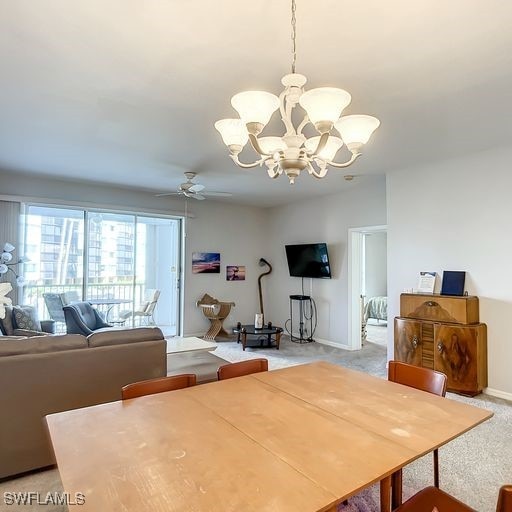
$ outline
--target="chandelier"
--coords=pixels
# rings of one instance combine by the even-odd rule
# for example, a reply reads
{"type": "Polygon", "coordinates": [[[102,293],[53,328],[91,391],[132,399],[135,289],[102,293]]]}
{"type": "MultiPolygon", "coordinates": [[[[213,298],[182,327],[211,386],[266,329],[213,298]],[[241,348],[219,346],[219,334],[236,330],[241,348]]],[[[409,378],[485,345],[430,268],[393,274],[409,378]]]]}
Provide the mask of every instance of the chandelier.
{"type": "Polygon", "coordinates": [[[340,168],[348,167],[360,156],[363,147],[380,124],[377,118],[367,115],[341,115],[344,109],[350,104],[351,96],[346,90],[330,87],[323,87],[307,90],[303,89],[307,80],[305,76],[295,72],[296,62],[296,1],[292,0],[291,6],[292,50],[292,60],[291,73],[284,76],[281,81],[284,88],[279,97],[271,93],[263,91],[247,91],[238,93],[232,97],[231,104],[241,117],[234,119],[223,119],[216,122],[215,127],[220,133],[233,161],[241,168],[250,168],[266,165],[269,178],[276,178],[284,173],[288,176],[291,185],[304,169],[311,175],[320,179],[326,176],[329,167],[340,168]],[[278,108],[286,131],[283,136],[259,136],[278,108]],[[259,159],[252,163],[244,163],[239,160],[239,155],[249,140],[259,159]],[[351,154],[349,160],[341,163],[334,162],[334,158],[344,144],[351,154]],[[292,118],[294,110],[299,104],[306,114],[296,128],[292,118]],[[311,124],[319,135],[308,138],[303,134],[303,130],[311,124]]]}

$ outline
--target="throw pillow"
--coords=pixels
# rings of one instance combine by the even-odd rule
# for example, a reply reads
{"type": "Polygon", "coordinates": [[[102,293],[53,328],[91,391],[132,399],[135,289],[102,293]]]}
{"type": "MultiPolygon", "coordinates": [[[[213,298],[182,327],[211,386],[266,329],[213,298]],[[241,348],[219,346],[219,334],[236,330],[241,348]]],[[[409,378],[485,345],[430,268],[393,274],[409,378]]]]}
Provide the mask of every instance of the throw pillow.
{"type": "Polygon", "coordinates": [[[13,306],[13,322],[16,329],[21,329],[35,331],[41,331],[41,325],[38,318],[37,311],[34,307],[30,306],[13,306]]]}

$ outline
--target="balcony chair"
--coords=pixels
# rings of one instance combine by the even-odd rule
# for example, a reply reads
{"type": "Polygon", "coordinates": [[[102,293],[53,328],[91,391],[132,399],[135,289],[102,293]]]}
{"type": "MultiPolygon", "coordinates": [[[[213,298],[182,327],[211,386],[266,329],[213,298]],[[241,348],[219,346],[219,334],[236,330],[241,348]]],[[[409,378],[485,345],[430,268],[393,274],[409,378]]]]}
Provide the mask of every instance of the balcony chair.
{"type": "MultiPolygon", "coordinates": [[[[427,487],[413,496],[399,507],[393,510],[396,512],[431,512],[434,510],[452,512],[476,512],[476,511],[445,492],[435,487],[427,487]]],[[[500,488],[496,510],[496,512],[512,512],[512,485],[505,485],[500,488]]]]}
{"type": "Polygon", "coordinates": [[[143,302],[137,306],[136,310],[125,310],[120,312],[118,318],[112,321],[116,324],[123,324],[131,317],[135,318],[138,317],[142,320],[145,319],[147,325],[155,325],[154,315],[157,303],[161,293],[161,291],[156,289],[148,289],[145,293],[143,302]]]}
{"type": "Polygon", "coordinates": [[[223,380],[247,375],[261,372],[268,371],[268,360],[263,358],[253,359],[245,361],[227,364],[219,367],[217,372],[218,380],[223,380]]]}
{"type": "Polygon", "coordinates": [[[87,336],[91,334],[96,330],[108,327],[112,327],[112,325],[104,321],[104,320],[95,308],[94,308],[87,302],[75,302],[75,303],[64,306],[63,307],[67,331],[68,334],[80,334],[87,336]]]}
{"type": "Polygon", "coordinates": [[[71,291],[67,291],[60,294],[63,305],[67,305],[73,302],[76,302],[80,300],[79,293],[75,290],[69,290],[71,291]]]}
{"type": "MultiPolygon", "coordinates": [[[[426,368],[420,367],[397,361],[389,361],[388,370],[388,380],[434,394],[440,396],[444,397],[446,393],[447,380],[447,376],[440,372],[426,368]]],[[[398,506],[401,502],[402,476],[402,469],[393,474],[393,486],[397,492],[397,496],[394,496],[394,506],[398,506]]],[[[433,452],[434,472],[434,486],[439,489],[439,472],[438,451],[436,448],[433,452]]]]}
{"type": "Polygon", "coordinates": [[[50,318],[56,322],[65,323],[65,318],[63,308],[64,304],[63,303],[61,294],[55,293],[43,293],[43,297],[44,301],[49,313],[50,318]]]}
{"type": "Polygon", "coordinates": [[[125,400],[153,394],[181,389],[196,385],[196,374],[182,374],[178,375],[165,377],[147,380],[129,384],[123,387],[122,388],[122,399],[125,400]]]}

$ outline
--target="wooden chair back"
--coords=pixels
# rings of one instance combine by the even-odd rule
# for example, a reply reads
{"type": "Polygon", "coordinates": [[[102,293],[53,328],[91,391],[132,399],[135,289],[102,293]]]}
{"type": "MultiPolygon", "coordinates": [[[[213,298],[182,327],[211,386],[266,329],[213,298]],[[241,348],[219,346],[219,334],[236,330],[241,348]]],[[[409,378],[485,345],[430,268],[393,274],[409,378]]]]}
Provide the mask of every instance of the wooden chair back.
{"type": "Polygon", "coordinates": [[[177,390],[193,386],[196,384],[196,375],[192,374],[180,374],[182,375],[171,376],[147,380],[129,384],[122,388],[122,399],[125,400],[158,393],[177,390]]]}
{"type": "MultiPolygon", "coordinates": [[[[447,379],[446,375],[431,369],[420,367],[397,361],[389,361],[388,366],[388,380],[394,382],[411,387],[440,396],[444,397],[446,393],[447,379]]],[[[402,483],[402,471],[401,469],[393,474],[393,486],[396,494],[393,498],[393,505],[395,506],[401,503],[402,483]]],[[[436,488],[439,488],[439,453],[437,448],[433,452],[434,484],[436,488]]]]}
{"type": "Polygon", "coordinates": [[[496,512],[512,512],[512,484],[508,484],[510,485],[505,485],[501,487],[499,494],[497,505],[496,512]]]}
{"type": "Polygon", "coordinates": [[[388,380],[394,382],[401,384],[444,397],[446,393],[447,376],[440,372],[426,368],[420,367],[397,361],[389,361],[388,372],[388,380]]]}
{"type": "MultiPolygon", "coordinates": [[[[447,493],[435,487],[427,487],[413,496],[407,501],[393,511],[396,512],[401,512],[434,511],[432,510],[455,512],[474,512],[476,511],[447,493]]],[[[496,512],[512,512],[512,485],[504,485],[500,490],[497,503],[496,512]]]]}
{"type": "Polygon", "coordinates": [[[268,371],[268,359],[260,358],[240,362],[232,363],[219,367],[217,372],[218,380],[223,380],[242,376],[260,372],[268,371]]]}

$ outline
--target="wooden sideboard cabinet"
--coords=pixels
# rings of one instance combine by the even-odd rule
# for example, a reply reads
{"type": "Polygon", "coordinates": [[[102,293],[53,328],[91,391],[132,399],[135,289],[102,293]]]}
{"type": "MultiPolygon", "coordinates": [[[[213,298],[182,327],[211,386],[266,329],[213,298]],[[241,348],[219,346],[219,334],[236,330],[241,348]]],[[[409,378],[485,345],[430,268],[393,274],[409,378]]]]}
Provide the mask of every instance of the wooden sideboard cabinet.
{"type": "Polygon", "coordinates": [[[445,296],[430,294],[403,294],[400,298],[400,317],[395,317],[394,341],[395,359],[415,365],[437,370],[446,374],[448,378],[447,388],[451,391],[466,395],[474,396],[487,386],[487,336],[486,325],[479,322],[479,302],[476,296],[445,296]]]}

